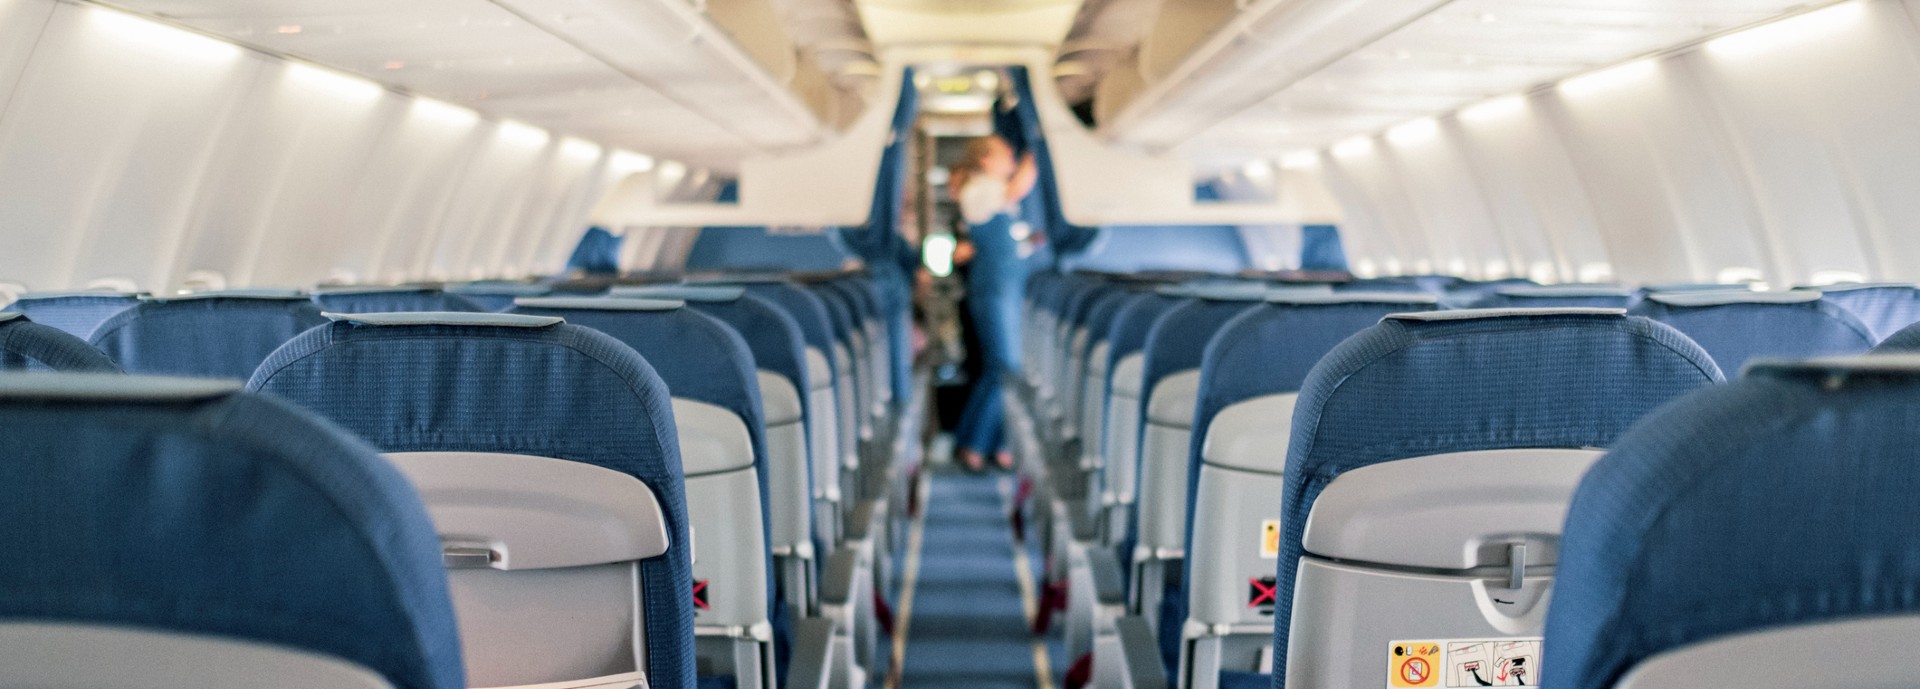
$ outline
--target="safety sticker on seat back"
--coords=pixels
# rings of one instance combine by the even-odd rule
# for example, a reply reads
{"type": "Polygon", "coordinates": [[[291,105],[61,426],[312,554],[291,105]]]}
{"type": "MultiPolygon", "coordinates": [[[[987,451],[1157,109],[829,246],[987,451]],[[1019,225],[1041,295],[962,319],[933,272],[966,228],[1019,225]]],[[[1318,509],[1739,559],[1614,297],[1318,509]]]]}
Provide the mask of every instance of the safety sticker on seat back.
{"type": "Polygon", "coordinates": [[[1393,641],[1389,646],[1387,689],[1470,689],[1480,687],[1539,686],[1541,640],[1536,638],[1503,638],[1499,639],[1463,639],[1428,641],[1393,641]]]}
{"type": "Polygon", "coordinates": [[[1260,552],[1262,559],[1277,560],[1279,556],[1280,544],[1280,521],[1276,519],[1267,519],[1262,522],[1260,541],[1261,545],[1260,552]]]}

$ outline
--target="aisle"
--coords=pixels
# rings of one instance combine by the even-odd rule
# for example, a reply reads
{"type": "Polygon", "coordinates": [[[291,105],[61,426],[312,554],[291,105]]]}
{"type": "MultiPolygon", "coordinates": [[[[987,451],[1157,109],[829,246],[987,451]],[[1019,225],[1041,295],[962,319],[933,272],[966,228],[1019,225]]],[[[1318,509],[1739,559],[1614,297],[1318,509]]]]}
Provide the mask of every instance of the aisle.
{"type": "Polygon", "coordinates": [[[915,591],[907,619],[907,642],[901,685],[907,689],[986,688],[1029,688],[1037,686],[1034,653],[1023,607],[1022,583],[1015,565],[1015,550],[1007,518],[1006,495],[1013,481],[1002,474],[977,475],[943,470],[932,477],[915,591]]]}

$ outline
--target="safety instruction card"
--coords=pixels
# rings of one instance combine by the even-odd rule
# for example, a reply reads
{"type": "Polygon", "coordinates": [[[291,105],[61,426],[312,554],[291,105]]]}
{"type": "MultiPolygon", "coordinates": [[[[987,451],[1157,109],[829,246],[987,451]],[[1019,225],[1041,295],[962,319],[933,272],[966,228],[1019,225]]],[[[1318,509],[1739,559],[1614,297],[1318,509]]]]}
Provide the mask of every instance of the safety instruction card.
{"type": "Polygon", "coordinates": [[[1539,686],[1542,641],[1536,638],[1504,638],[1500,639],[1468,639],[1391,642],[1388,649],[1388,689],[1464,689],[1482,687],[1539,686]]]}

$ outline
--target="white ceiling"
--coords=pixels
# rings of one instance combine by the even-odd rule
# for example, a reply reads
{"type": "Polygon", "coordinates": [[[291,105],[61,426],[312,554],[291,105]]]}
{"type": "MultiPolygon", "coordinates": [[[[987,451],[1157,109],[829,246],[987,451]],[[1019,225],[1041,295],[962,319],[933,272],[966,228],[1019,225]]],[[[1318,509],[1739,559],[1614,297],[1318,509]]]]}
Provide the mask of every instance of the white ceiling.
{"type": "Polygon", "coordinates": [[[878,45],[950,46],[960,50],[970,46],[999,45],[1059,45],[1070,28],[1081,5],[1081,0],[856,0],[867,32],[878,45]]]}
{"type": "Polygon", "coordinates": [[[353,72],[408,91],[473,107],[494,116],[518,119],[566,134],[700,166],[727,167],[750,154],[806,145],[826,135],[819,121],[785,88],[742,54],[721,31],[680,0],[118,0],[119,4],[258,47],[353,72]]]}
{"type": "MultiPolygon", "coordinates": [[[[1281,44],[1241,53],[1243,59],[1208,65],[1174,97],[1139,107],[1129,128],[1108,132],[1119,140],[1152,148],[1172,147],[1198,160],[1241,160],[1321,147],[1348,137],[1369,134],[1420,117],[1442,114],[1485,99],[1526,91],[1536,86],[1799,10],[1808,0],[1457,0],[1420,4],[1379,0],[1370,4],[1412,8],[1404,26],[1341,47],[1316,64],[1302,64],[1298,53],[1281,44]]],[[[1349,16],[1367,21],[1381,16],[1363,8],[1349,16]]]]}

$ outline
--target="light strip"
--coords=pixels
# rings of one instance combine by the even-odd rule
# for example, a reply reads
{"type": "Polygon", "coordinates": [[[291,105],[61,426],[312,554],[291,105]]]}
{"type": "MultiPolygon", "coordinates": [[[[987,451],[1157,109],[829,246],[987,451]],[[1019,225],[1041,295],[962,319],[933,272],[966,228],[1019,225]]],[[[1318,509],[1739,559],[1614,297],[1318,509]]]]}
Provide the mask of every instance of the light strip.
{"type": "Polygon", "coordinates": [[[1363,156],[1373,153],[1375,149],[1375,145],[1371,137],[1362,136],[1346,140],[1332,147],[1332,153],[1337,157],[1347,158],[1363,156]]]}
{"type": "Polygon", "coordinates": [[[479,114],[470,109],[429,98],[416,97],[411,106],[412,114],[421,118],[456,127],[466,127],[475,124],[479,119],[479,114]]]}
{"type": "Polygon", "coordinates": [[[1428,142],[1437,139],[1440,133],[1439,123],[1436,119],[1428,117],[1414,120],[1395,127],[1388,131],[1387,136],[1392,143],[1403,146],[1410,146],[1428,142]]]}
{"type": "Polygon", "coordinates": [[[602,150],[600,146],[592,142],[570,137],[562,139],[560,146],[561,153],[568,157],[585,161],[593,161],[600,157],[602,150]]]}
{"type": "Polygon", "coordinates": [[[384,86],[366,79],[307,64],[294,62],[287,64],[287,76],[293,82],[340,99],[356,102],[369,102],[378,98],[384,91],[384,86]]]}
{"type": "Polygon", "coordinates": [[[1463,121],[1479,124],[1502,120],[1525,113],[1528,105],[1526,97],[1521,95],[1513,95],[1493,99],[1479,103],[1462,110],[1459,116],[1463,121]]]}
{"type": "Polygon", "coordinates": [[[1780,49],[1803,44],[1861,24],[1867,13],[1867,5],[1859,0],[1850,1],[1772,22],[1721,37],[1706,44],[1707,52],[1718,56],[1741,57],[1772,52],[1780,49]]]}
{"type": "Polygon", "coordinates": [[[183,59],[206,62],[232,60],[240,56],[243,50],[234,44],[127,13],[98,6],[88,8],[89,22],[103,33],[126,42],[183,59]]]}
{"type": "Polygon", "coordinates": [[[655,160],[651,157],[646,155],[623,150],[613,152],[609,162],[609,167],[623,174],[641,173],[651,171],[655,166],[655,160]]]}
{"type": "Polygon", "coordinates": [[[1583,97],[1612,91],[1653,76],[1658,72],[1658,66],[1654,58],[1645,58],[1574,77],[1561,82],[1559,86],[1561,92],[1574,97],[1583,97]]]}
{"type": "Polygon", "coordinates": [[[521,122],[510,120],[503,120],[498,123],[496,131],[498,136],[504,141],[529,148],[536,148],[544,146],[551,139],[551,134],[546,130],[521,122]]]}

